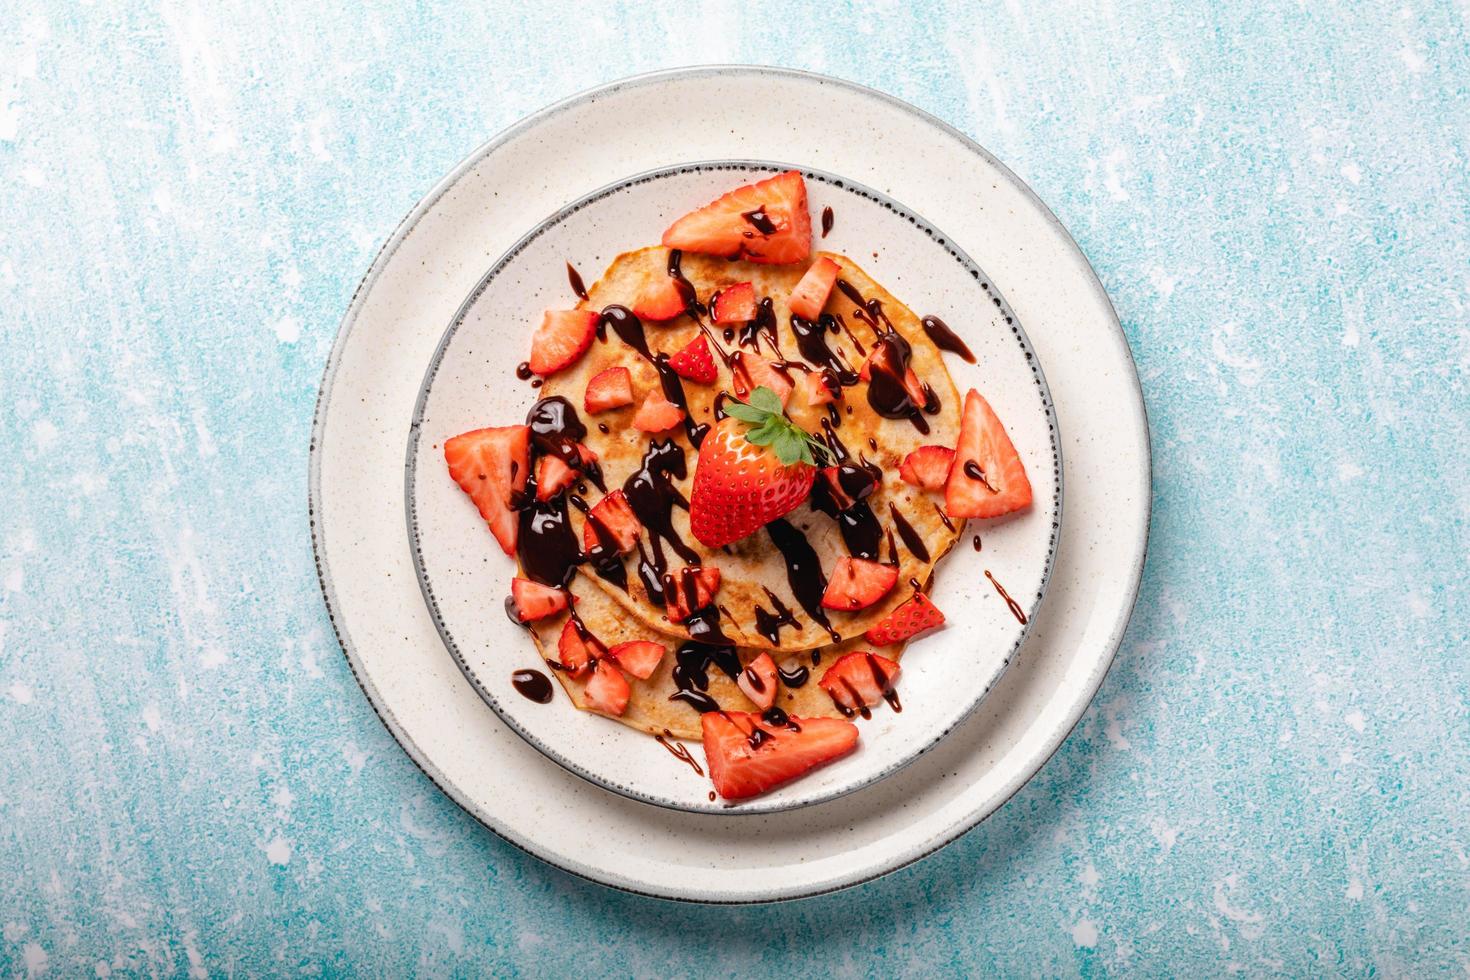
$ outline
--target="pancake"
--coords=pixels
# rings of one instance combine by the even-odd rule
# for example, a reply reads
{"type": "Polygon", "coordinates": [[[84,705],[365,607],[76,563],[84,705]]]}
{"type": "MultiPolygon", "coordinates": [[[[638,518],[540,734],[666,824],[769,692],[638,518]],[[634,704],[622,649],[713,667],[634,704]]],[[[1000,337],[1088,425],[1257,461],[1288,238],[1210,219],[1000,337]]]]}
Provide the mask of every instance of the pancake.
{"type": "MultiPolygon", "coordinates": [[[[780,521],[724,548],[708,549],[691,534],[687,510],[665,504],[666,536],[645,525],[637,549],[621,559],[621,570],[583,565],[578,572],[649,629],[679,639],[691,638],[691,627],[670,621],[660,594],[662,576],[688,566],[719,567],[722,581],[714,600],[719,618],[693,621],[695,637],[747,649],[796,653],[859,637],[930,580],[934,567],[961,536],[963,521],[948,522],[939,509],[943,498],[900,481],[898,465],[918,445],[955,445],[962,403],[938,350],[915,314],[844,255],[818,252],[839,265],[839,280],[827,299],[820,328],[798,339],[786,300],[809,264],[773,266],[684,253],[671,266],[669,249],[655,246],[622,254],[590,289],[578,308],[605,311],[614,304],[631,308],[642,294],[679,272],[705,308],[717,292],[737,283],[751,282],[763,311],[752,324],[727,329],[687,314],[659,322],[604,315],[601,335],[575,365],[545,381],[542,398],[562,396],[581,413],[587,381],[608,367],[624,366],[632,373],[635,405],[583,416],[586,446],[597,454],[606,488],[623,488],[631,476],[663,461],[671,485],[685,501],[691,493],[701,427],[714,424],[722,392],[735,391],[737,374],[750,386],[762,361],[776,363],[788,378],[822,370],[840,394],[822,426],[809,425],[849,466],[863,466],[881,480],[865,504],[838,514],[821,511],[823,496],[819,491],[780,521]],[[893,410],[857,372],[866,355],[891,330],[909,346],[909,367],[933,392],[926,411],[886,418],[871,401],[893,410]],[[826,577],[840,558],[850,555],[899,564],[898,586],[879,602],[856,612],[822,610],[819,604],[826,577]],[[646,394],[661,387],[673,402],[683,398],[689,416],[683,425],[653,437],[663,456],[652,461],[649,435],[634,428],[631,419],[646,394]],[[682,379],[654,363],[658,355],[678,352],[704,329],[716,353],[717,381],[708,385],[682,379]]],[[[584,517],[575,509],[569,515],[580,541],[584,517]]]]}
{"type": "MultiPolygon", "coordinates": [[[[622,606],[584,577],[577,577],[570,586],[578,616],[588,632],[606,647],[641,639],[661,643],[668,651],[654,673],[647,680],[626,675],[631,691],[626,711],[614,719],[646,733],[696,740],[701,738],[700,710],[683,701],[669,699],[680,689],[673,670],[680,660],[679,649],[684,647],[683,661],[697,667],[703,663],[706,688],[699,688],[697,679],[686,684],[710,697],[725,711],[758,711],[721,665],[732,667],[736,659],[742,668],[761,654],[760,650],[711,647],[680,641],[652,630],[627,615],[622,606]]],[[[779,668],[786,669],[791,680],[800,676],[796,668],[806,668],[809,677],[798,686],[781,682],[775,705],[796,718],[843,717],[829,696],[818,684],[824,670],[845,653],[870,647],[861,638],[818,651],[773,655],[779,668]]],[[[558,641],[570,614],[565,613],[533,623],[529,628],[543,658],[550,663],[558,662],[558,641]]],[[[588,710],[584,692],[590,676],[574,677],[559,669],[551,670],[578,709],[588,710]]],[[[902,644],[882,648],[882,655],[896,661],[901,657],[902,644]]]]}

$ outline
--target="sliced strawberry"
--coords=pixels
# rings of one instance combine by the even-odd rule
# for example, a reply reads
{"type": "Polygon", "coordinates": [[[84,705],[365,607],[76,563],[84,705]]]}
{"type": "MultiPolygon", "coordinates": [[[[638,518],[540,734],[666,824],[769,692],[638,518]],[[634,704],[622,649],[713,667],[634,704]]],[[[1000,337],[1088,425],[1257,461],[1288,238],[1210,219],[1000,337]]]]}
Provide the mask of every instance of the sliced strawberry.
{"type": "Polygon", "coordinates": [[[868,607],[886,595],[896,584],[898,576],[898,567],[869,560],[844,556],[838,560],[833,570],[821,602],[822,607],[837,610],[854,611],[868,607]]]}
{"type": "Polygon", "coordinates": [[[819,318],[828,296],[841,270],[837,263],[824,256],[818,258],[807,270],[788,298],[788,306],[793,314],[808,320],[815,320],[819,318]]]}
{"type": "Polygon", "coordinates": [[[769,725],[756,713],[713,711],[704,713],[701,718],[704,748],[712,781],[719,794],[727,800],[743,799],[761,794],[848,753],[856,746],[859,736],[856,726],[843,719],[790,717],[788,725],[769,725]]]}
{"type": "Polygon", "coordinates": [[[558,644],[558,657],[563,668],[573,677],[581,676],[593,662],[607,653],[606,649],[599,640],[580,626],[574,615],[564,625],[558,644]]]}
{"type": "Polygon", "coordinates": [[[712,320],[718,324],[744,323],[754,319],[756,315],[757,304],[753,284],[749,282],[742,282],[725,288],[719,292],[712,309],[712,320]]]}
{"type": "Polygon", "coordinates": [[[633,425],[641,431],[653,433],[665,431],[678,425],[685,417],[683,410],[665,398],[661,390],[655,389],[650,391],[633,417],[633,425]]]}
{"type": "Polygon", "coordinates": [[[622,643],[612,647],[608,654],[627,673],[641,679],[646,679],[653,674],[667,651],[665,647],[655,642],[641,640],[622,643]]]}
{"type": "Polygon", "coordinates": [[[819,683],[832,699],[836,707],[847,717],[860,712],[867,718],[869,707],[888,697],[896,697],[892,692],[901,668],[897,662],[870,652],[857,651],[840,658],[827,669],[819,683]]]}
{"type": "Polygon", "coordinates": [[[865,638],[876,646],[884,646],[905,641],[919,634],[942,625],[945,621],[943,614],[932,603],[924,593],[918,592],[865,633],[865,638]]]}
{"type": "Polygon", "coordinates": [[[657,276],[654,280],[646,284],[633,303],[632,311],[641,318],[651,320],[667,320],[676,317],[685,311],[686,305],[677,281],[669,276],[657,276]]]}
{"type": "Polygon", "coordinates": [[[663,582],[668,617],[672,622],[681,623],[687,620],[693,612],[710,605],[720,585],[721,573],[717,567],[687,566],[676,573],[666,573],[663,582]]]}
{"type": "Polygon", "coordinates": [[[471,498],[505,553],[514,555],[518,536],[518,523],[515,505],[530,475],[529,427],[522,425],[474,430],[449,439],[444,443],[444,453],[450,476],[471,498]]]}
{"type": "Polygon", "coordinates": [[[992,518],[1023,509],[1032,503],[1032,491],[1022,463],[1004,427],[987,402],[977,391],[971,389],[966,396],[956,454],[945,487],[945,510],[951,518],[992,518]]]}
{"type": "Polygon", "coordinates": [[[825,407],[836,399],[825,381],[823,374],[817,371],[798,372],[794,378],[794,387],[786,402],[786,411],[792,422],[807,431],[817,431],[826,412],[825,407]]]}
{"type": "Polygon", "coordinates": [[[595,334],[600,314],[590,310],[547,310],[540,325],[533,335],[528,367],[534,373],[544,378],[575,363],[589,347],[595,334]]]}
{"type": "Polygon", "coordinates": [[[757,388],[764,386],[775,392],[784,408],[794,389],[794,382],[785,371],[776,367],[774,363],[758,355],[744,351],[737,351],[732,356],[733,387],[737,398],[746,399],[757,388]]]}
{"type": "Polygon", "coordinates": [[[711,384],[717,380],[718,372],[706,337],[701,333],[683,348],[670,357],[669,366],[674,372],[682,377],[700,384],[711,384]]]}
{"type": "Polygon", "coordinates": [[[602,371],[589,380],[584,396],[584,406],[589,415],[631,404],[634,398],[630,372],[626,367],[613,367],[602,371]]]}
{"type": "Polygon", "coordinates": [[[661,242],[666,246],[692,252],[747,259],[759,263],[791,263],[805,260],[810,253],[811,223],[804,180],[799,171],[790,171],[768,179],[737,188],[704,207],[683,216],[665,231],[661,242]]]}
{"type": "Polygon", "coordinates": [[[568,604],[567,593],[563,590],[544,585],[525,578],[517,577],[512,580],[511,590],[513,608],[517,619],[522,623],[526,623],[547,617],[566,609],[568,604]]]}
{"type": "Polygon", "coordinates": [[[603,543],[598,538],[597,527],[602,528],[606,538],[611,542],[615,541],[619,554],[626,553],[634,548],[641,529],[641,525],[621,489],[614,489],[590,509],[583,527],[583,548],[589,552],[603,543]]]}
{"type": "Polygon", "coordinates": [[[539,458],[536,463],[536,497],[540,502],[549,500],[577,481],[578,471],[569,467],[556,456],[546,455],[539,458]]]}
{"type": "Polygon", "coordinates": [[[925,445],[918,448],[909,453],[899,465],[899,477],[906,483],[928,490],[939,490],[943,488],[948,477],[955,455],[953,450],[943,446],[925,445]]]}
{"type": "Polygon", "coordinates": [[[742,692],[762,711],[769,708],[774,704],[778,691],[777,686],[778,678],[776,665],[769,652],[763,652],[746,666],[737,679],[737,684],[742,692]]]}
{"type": "Polygon", "coordinates": [[[594,671],[584,690],[584,696],[589,707],[596,711],[613,716],[620,716],[625,712],[631,693],[630,685],[620,670],[608,659],[598,659],[594,671]]]}

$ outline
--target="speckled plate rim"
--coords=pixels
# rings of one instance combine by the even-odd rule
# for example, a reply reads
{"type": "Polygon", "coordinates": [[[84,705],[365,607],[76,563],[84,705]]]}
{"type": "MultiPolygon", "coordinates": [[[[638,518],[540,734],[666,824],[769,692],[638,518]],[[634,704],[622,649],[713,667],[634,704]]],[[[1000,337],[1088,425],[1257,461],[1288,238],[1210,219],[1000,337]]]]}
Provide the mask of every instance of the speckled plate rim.
{"type": "Polygon", "coordinates": [[[513,846],[575,876],[637,895],[703,904],[758,904],[820,896],[868,882],[913,864],[964,835],[1011,799],[1049,760],[1076,727],[1106,675],[1132,617],[1147,556],[1152,503],[1152,458],[1146,405],[1128,344],[1106,291],[1072,236],[1030,187],[973,139],[939,118],[887,93],[849,81],[802,70],[743,65],[709,65],[660,70],[613,81],[579,92],[523,118],[478,147],[441,180],[406,214],[380,249],[353,294],[324,367],[314,413],[308,460],[308,519],[319,582],[329,620],[354,677],[384,726],[429,780],[472,817],[513,846]],[[334,387],[355,327],[370,292],[417,224],[461,178],[489,154],[555,115],[596,98],[685,79],[742,75],[837,88],[895,111],[949,139],[1008,184],[1035,213],[1082,277],[1088,298],[1105,320],[1106,331],[1124,359],[1131,407],[1137,414],[1138,450],[1131,462],[1130,484],[1140,490],[1137,537],[1122,578],[1123,595],[1097,643],[1098,651],[1064,697],[1060,690],[1052,695],[1060,713],[1026,757],[991,791],[943,829],[885,859],[849,873],[795,887],[729,894],[660,888],[574,860],[556,858],[542,851],[526,834],[487,815],[450,780],[399,719],[373,681],[343,614],[342,600],[330,562],[322,507],[324,448],[334,387]]]}
{"type": "MultiPolygon", "coordinates": [[[[894,198],[853,179],[821,169],[784,162],[753,159],[722,159],[687,162],[650,169],[610,182],[566,204],[525,233],[491,264],[455,312],[433,353],[417,395],[406,441],[404,470],[406,527],[417,581],[436,628],[450,655],[484,702],[515,733],[553,762],[595,785],[645,804],[687,812],[726,816],[769,814],[820,804],[853,793],[897,772],[927,753],[974,712],[1004,674],[1029,635],[1046,592],[1055,562],[1057,540],[1063,516],[1064,484],[1061,433],[1041,360],[997,284],[966,251],[926,218],[894,198]],[[415,484],[423,418],[437,373],[464,319],[494,279],[507,269],[531,242],[582,209],[633,186],[666,177],[710,169],[774,174],[791,170],[866,198],[905,218],[937,246],[950,254],[996,306],[1031,368],[1049,430],[1053,460],[1052,521],[1039,585],[1025,610],[1025,622],[995,668],[983,678],[969,701],[940,723],[938,732],[896,761],[821,793],[792,797],[780,795],[744,801],[734,806],[721,800],[689,804],[619,782],[581,764],[560,746],[548,744],[524,727],[514,711],[494,695],[461,650],[437,600],[423,554],[417,514],[415,484]]],[[[931,574],[939,576],[949,554],[938,560],[931,574]]],[[[630,241],[622,246],[626,251],[639,245],[630,241]]],[[[632,729],[618,735],[636,736],[632,729]]]]}

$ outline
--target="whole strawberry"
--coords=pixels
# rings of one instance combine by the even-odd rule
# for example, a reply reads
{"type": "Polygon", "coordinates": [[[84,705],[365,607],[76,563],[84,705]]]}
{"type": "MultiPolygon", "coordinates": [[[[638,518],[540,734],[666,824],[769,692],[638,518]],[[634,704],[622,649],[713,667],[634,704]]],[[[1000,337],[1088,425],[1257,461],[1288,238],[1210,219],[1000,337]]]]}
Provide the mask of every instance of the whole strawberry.
{"type": "Polygon", "coordinates": [[[690,502],[690,522],[693,535],[708,548],[720,547],[745,537],[792,510],[808,497],[816,474],[813,452],[822,453],[826,448],[784,416],[779,396],[768,387],[757,387],[746,402],[731,401],[725,405],[726,416],[706,436],[700,448],[690,502]]]}

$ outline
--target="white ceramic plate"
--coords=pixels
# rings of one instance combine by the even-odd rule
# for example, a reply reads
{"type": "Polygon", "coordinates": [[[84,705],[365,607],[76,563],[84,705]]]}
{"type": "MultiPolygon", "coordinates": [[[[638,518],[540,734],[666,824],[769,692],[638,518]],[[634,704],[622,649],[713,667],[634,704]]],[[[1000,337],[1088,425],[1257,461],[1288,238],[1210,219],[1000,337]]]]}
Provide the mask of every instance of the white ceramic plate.
{"type": "Polygon", "coordinates": [[[1071,730],[1103,678],[1129,618],[1143,564],[1150,508],[1147,426],[1132,360],[1107,297],[1066,231],[1018,179],[961,133],[888,96],[832,79],[781,70],[711,67],[641,76],[571,98],[519,123],[472,154],[409,214],[375,260],[346,315],[324,377],[311,448],[311,523],[324,596],[353,670],[385,724],[429,777],[474,816],[507,840],[574,874],[639,893],[707,902],[769,901],[829,892],[886,873],[943,846],[990,814],[1035,773],[1071,730]],[[945,232],[998,282],[1046,369],[1063,443],[1067,509],[1046,600],[1013,664],[981,707],[932,751],[887,779],[839,799],[794,811],[756,816],[714,816],[657,808],[607,792],[553,764],[496,718],[447,653],[417,586],[405,525],[404,428],[445,325],[487,269],[525,229],[606,182],[607,174],[636,174],[683,160],[776,157],[847,175],[941,221],[945,232]]]}
{"type": "MultiPolygon", "coordinates": [[[[652,804],[692,811],[752,813],[774,812],[832,799],[893,773],[934,745],[978,704],[1018,648],[1042,598],[1060,517],[1060,449],[1045,380],[1024,334],[988,277],[944,233],[896,202],[845,177],[805,170],[812,215],[830,206],[836,219],[831,234],[816,246],[849,255],[919,315],[938,314],[964,339],[977,359],[973,365],[952,354],[945,359],[960,392],[977,386],[1004,421],[1033,482],[1034,505],[1024,513],[996,521],[972,522],[963,544],[940,563],[930,595],[948,618],[946,628],[912,643],[903,658],[900,713],[880,707],[864,722],[857,752],[772,792],[737,804],[709,798],[710,782],[674,759],[651,737],[598,715],[577,711],[564,696],[543,705],[517,694],[510,680],[514,670],[545,667],[525,631],[510,622],[496,596],[506,594],[515,569],[486,529],[475,507],[446,474],[442,443],[462,431],[523,420],[538,393],[514,374],[543,309],[575,303],[565,269],[569,260],[593,279],[616,254],[654,242],[674,219],[733,188],[792,168],[784,164],[726,161],[672,166],[618,181],[568,205],[535,227],[488,270],[450,326],[427,371],[408,446],[408,527],[423,592],[446,645],[491,707],[519,734],[564,767],[606,788],[652,804]],[[1019,603],[1025,620],[1012,614],[986,571],[1019,603]],[[984,536],[981,553],[968,546],[973,536],[984,536]]],[[[609,646],[633,635],[600,637],[609,646]]]]}

